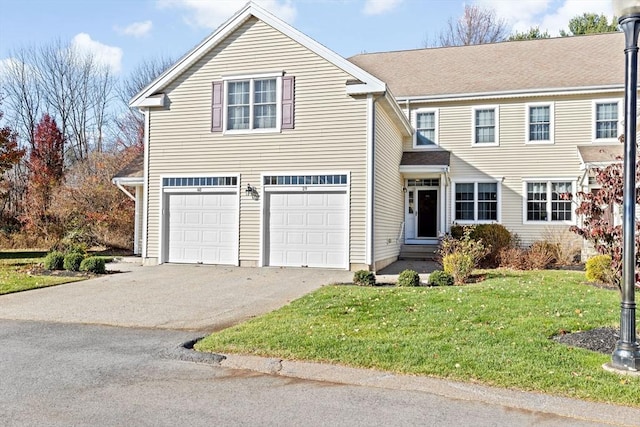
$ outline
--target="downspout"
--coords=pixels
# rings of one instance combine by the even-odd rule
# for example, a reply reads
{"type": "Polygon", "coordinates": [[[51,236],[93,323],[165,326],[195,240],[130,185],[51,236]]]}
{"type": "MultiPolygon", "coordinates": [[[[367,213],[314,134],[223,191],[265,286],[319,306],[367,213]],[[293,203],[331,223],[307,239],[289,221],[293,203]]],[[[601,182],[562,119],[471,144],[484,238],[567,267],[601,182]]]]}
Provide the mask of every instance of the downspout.
{"type": "Polygon", "coordinates": [[[132,200],[135,202],[136,200],[135,196],[132,195],[117,179],[113,179],[112,181],[117,187],[119,189],[127,196],[132,200]]]}
{"type": "Polygon", "coordinates": [[[366,263],[372,271],[375,269],[374,243],[375,219],[374,205],[375,187],[375,131],[376,125],[375,114],[376,108],[375,103],[386,94],[383,93],[376,97],[372,94],[367,94],[367,107],[369,126],[367,134],[367,181],[368,185],[367,194],[367,218],[366,249],[366,263]]]}
{"type": "Polygon", "coordinates": [[[149,211],[148,207],[149,199],[148,190],[149,168],[149,140],[150,118],[150,112],[148,108],[142,110],[144,117],[144,133],[143,137],[144,151],[144,163],[143,186],[143,196],[144,204],[143,209],[144,209],[142,229],[142,251],[141,256],[143,260],[143,265],[148,255],[148,219],[149,211]]]}

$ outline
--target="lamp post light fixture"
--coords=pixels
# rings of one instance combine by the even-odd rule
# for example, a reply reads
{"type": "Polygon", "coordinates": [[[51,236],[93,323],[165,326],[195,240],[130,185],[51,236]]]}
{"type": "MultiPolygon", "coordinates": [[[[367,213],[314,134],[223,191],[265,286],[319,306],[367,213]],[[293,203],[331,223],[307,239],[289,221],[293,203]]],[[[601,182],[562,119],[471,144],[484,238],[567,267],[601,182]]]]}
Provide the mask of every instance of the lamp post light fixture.
{"type": "Polygon", "coordinates": [[[636,111],[638,75],[637,69],[638,63],[638,37],[640,30],[640,0],[612,0],[614,12],[619,18],[618,22],[625,35],[625,92],[624,141],[624,159],[623,170],[624,185],[623,192],[623,222],[621,300],[620,329],[620,338],[617,342],[612,356],[611,367],[617,370],[626,371],[640,371],[640,350],[636,338],[635,271],[636,267],[635,230],[636,183],[636,111]]]}

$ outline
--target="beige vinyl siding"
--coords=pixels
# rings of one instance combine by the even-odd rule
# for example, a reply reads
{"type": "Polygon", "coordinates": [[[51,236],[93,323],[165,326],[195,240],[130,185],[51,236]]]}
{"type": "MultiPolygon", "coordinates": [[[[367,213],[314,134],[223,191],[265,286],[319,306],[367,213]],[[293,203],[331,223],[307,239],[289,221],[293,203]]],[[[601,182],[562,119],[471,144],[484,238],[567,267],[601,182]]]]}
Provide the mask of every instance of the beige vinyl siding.
{"type": "Polygon", "coordinates": [[[404,196],[402,191],[403,183],[399,170],[400,161],[402,156],[402,136],[380,104],[377,103],[375,113],[375,145],[374,178],[375,185],[374,194],[374,262],[389,260],[398,257],[401,242],[399,235],[403,219],[404,196]]]}
{"type": "MultiPolygon", "coordinates": [[[[544,223],[524,223],[523,218],[523,181],[531,179],[563,179],[569,181],[579,181],[583,173],[578,155],[577,145],[593,143],[593,99],[618,98],[623,94],[616,92],[590,95],[527,97],[476,101],[411,104],[412,109],[421,108],[439,108],[439,140],[441,147],[451,152],[451,181],[494,179],[501,181],[501,222],[511,231],[518,234],[525,245],[544,238],[545,234],[555,229],[567,229],[567,225],[550,222],[544,223]],[[527,143],[526,126],[527,103],[554,102],[554,144],[543,144],[527,143]],[[499,107],[499,146],[481,147],[472,145],[473,124],[472,107],[476,105],[494,105],[499,107]]],[[[453,203],[452,186],[448,187],[450,201],[447,207],[447,216],[450,224],[453,218],[452,207],[453,203]]],[[[411,142],[405,142],[404,149],[411,151],[411,142]]]]}
{"type": "Polygon", "coordinates": [[[350,262],[363,263],[365,259],[366,100],[356,100],[346,95],[345,82],[352,77],[307,49],[262,22],[252,18],[194,64],[165,90],[169,107],[165,109],[153,109],[151,115],[149,154],[150,158],[149,181],[148,257],[158,257],[159,241],[160,175],[165,174],[240,174],[240,261],[250,264],[259,261],[262,200],[254,200],[243,193],[248,183],[262,191],[261,173],[344,171],[350,173],[351,180],[350,195],[350,262]],[[223,75],[260,73],[282,71],[295,77],[295,129],[274,133],[221,134],[211,132],[211,108],[212,82],[221,80],[223,75]]]}

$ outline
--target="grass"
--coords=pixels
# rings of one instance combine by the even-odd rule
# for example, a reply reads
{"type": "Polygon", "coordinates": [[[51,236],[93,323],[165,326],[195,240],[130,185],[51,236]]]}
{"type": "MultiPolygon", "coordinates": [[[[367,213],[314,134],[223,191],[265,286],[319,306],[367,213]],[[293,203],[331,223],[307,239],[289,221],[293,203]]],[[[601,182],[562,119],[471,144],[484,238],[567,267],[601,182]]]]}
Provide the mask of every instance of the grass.
{"type": "Polygon", "coordinates": [[[85,279],[84,277],[70,277],[58,276],[32,275],[28,272],[35,266],[42,263],[46,252],[34,251],[2,251],[0,254],[0,295],[61,284],[77,281],[85,279]]]}
{"type": "Polygon", "coordinates": [[[640,406],[640,378],[621,377],[603,370],[601,366],[610,360],[610,356],[560,344],[549,338],[560,333],[582,331],[604,326],[617,326],[619,317],[619,293],[584,285],[584,273],[567,271],[516,272],[504,270],[487,271],[485,281],[463,287],[419,288],[328,286],[304,297],[279,310],[207,337],[195,346],[202,351],[252,354],[289,359],[306,360],[385,370],[400,373],[433,376],[515,389],[534,391],[603,402],[640,406]]]}

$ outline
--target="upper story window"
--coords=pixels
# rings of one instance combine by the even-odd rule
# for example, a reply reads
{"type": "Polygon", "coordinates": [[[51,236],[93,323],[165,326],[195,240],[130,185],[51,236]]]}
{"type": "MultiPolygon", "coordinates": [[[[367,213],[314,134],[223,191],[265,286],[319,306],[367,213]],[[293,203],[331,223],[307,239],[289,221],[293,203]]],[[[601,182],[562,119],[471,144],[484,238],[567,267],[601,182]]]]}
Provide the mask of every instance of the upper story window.
{"type": "Polygon", "coordinates": [[[553,143],[553,104],[527,104],[527,142],[534,143],[553,143]]]}
{"type": "Polygon", "coordinates": [[[571,198],[573,193],[574,183],[571,181],[557,180],[537,180],[525,182],[526,199],[525,218],[526,221],[559,222],[573,222],[573,212],[571,198]]]}
{"type": "Polygon", "coordinates": [[[620,100],[600,100],[594,102],[594,141],[617,141],[619,133],[619,122],[621,106],[620,105],[620,100]]]}
{"type": "Polygon", "coordinates": [[[238,133],[255,132],[277,132],[283,129],[294,129],[294,100],[295,88],[293,76],[282,76],[282,72],[252,76],[235,76],[226,80],[213,83],[212,110],[212,132],[238,133]]]}
{"type": "Polygon", "coordinates": [[[494,146],[499,145],[499,110],[497,106],[479,106],[473,108],[473,144],[479,146],[494,146]]]}
{"type": "Polygon", "coordinates": [[[435,147],[438,143],[438,110],[430,109],[431,110],[422,109],[414,111],[414,120],[416,131],[414,139],[414,147],[416,148],[435,147]]]}
{"type": "Polygon", "coordinates": [[[455,221],[464,223],[467,222],[485,222],[498,221],[498,211],[499,189],[498,182],[458,182],[454,183],[454,201],[455,221]]]}

